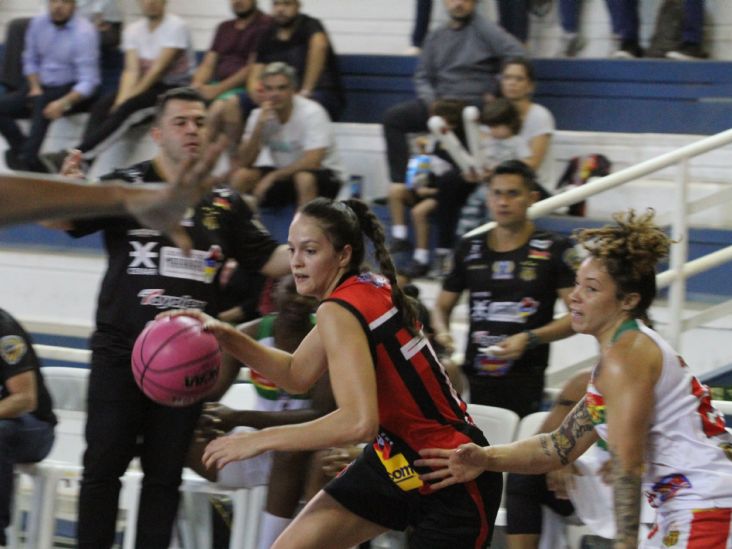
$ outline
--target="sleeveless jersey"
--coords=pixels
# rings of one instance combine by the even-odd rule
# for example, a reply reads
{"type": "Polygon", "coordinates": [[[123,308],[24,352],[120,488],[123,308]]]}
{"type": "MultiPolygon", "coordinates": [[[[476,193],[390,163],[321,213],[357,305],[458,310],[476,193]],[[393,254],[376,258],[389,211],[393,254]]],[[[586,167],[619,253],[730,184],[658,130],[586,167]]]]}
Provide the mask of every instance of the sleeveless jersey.
{"type": "MultiPolygon", "coordinates": [[[[665,511],[717,507],[732,507],[732,436],[725,429],[724,416],[712,406],[709,391],[691,372],[683,360],[660,335],[636,319],[623,324],[616,334],[616,338],[626,330],[639,330],[653,340],[662,352],[663,360],[661,373],[654,389],[655,403],[649,432],[643,485],[643,489],[651,506],[665,511]]],[[[586,393],[586,405],[599,436],[607,441],[604,399],[593,383],[595,371],[586,393]]]]}
{"type": "Polygon", "coordinates": [[[538,328],[552,321],[559,289],[570,288],[574,283],[577,253],[569,240],[549,232],[536,230],[522,247],[506,252],[497,252],[489,248],[485,232],[462,240],[456,250],[453,269],[443,283],[445,291],[460,293],[467,289],[469,293],[470,313],[470,326],[463,368],[467,374],[496,377],[522,378],[541,375],[548,364],[549,344],[543,344],[527,351],[516,361],[499,360],[479,350],[497,344],[507,337],[520,332],[538,328]]]}
{"type": "Polygon", "coordinates": [[[394,483],[404,491],[419,489],[424,493],[429,493],[429,487],[423,484],[411,463],[419,457],[418,450],[431,447],[454,448],[461,444],[483,438],[466,411],[466,404],[458,397],[427,339],[421,331],[413,336],[405,327],[391,297],[391,287],[384,277],[369,272],[346,278],[326,300],[340,304],[352,313],[360,322],[367,337],[376,374],[380,431],[376,439],[366,452],[374,452],[394,483]]]}

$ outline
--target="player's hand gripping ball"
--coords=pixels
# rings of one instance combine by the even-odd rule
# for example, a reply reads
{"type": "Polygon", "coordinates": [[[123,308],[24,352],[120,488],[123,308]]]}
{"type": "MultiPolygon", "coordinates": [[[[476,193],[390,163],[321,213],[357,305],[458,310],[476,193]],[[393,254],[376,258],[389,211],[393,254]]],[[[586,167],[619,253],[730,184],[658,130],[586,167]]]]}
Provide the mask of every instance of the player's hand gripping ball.
{"type": "Polygon", "coordinates": [[[138,337],[133,347],[132,360],[132,368],[135,380],[140,388],[150,399],[167,406],[180,407],[192,404],[203,398],[213,387],[218,378],[221,361],[221,353],[215,337],[202,329],[202,324],[193,317],[182,315],[162,318],[150,322],[138,337]]]}

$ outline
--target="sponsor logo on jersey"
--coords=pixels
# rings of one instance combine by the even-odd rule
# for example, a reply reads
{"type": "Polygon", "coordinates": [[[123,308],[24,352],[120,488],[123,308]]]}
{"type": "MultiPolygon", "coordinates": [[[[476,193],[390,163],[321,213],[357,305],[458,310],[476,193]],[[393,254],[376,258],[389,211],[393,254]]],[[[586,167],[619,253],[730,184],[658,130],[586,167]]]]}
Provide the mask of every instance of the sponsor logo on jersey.
{"type": "Polygon", "coordinates": [[[512,261],[497,261],[492,263],[492,279],[497,280],[510,280],[514,278],[515,263],[512,261]]]}
{"type": "Polygon", "coordinates": [[[575,271],[578,269],[581,262],[581,257],[576,248],[572,247],[564,251],[562,258],[565,264],[575,271]]]}
{"type": "Polygon", "coordinates": [[[223,196],[218,196],[213,199],[213,205],[219,208],[223,209],[227,211],[231,210],[231,203],[229,199],[223,196]]]}
{"type": "Polygon", "coordinates": [[[527,317],[533,315],[537,311],[539,307],[539,303],[531,297],[525,297],[519,302],[518,307],[519,315],[523,317],[527,317]]]}
{"type": "Polygon", "coordinates": [[[361,283],[367,283],[372,285],[378,288],[387,287],[389,286],[389,282],[387,278],[381,275],[375,273],[367,272],[361,274],[357,276],[357,281],[361,283]]]}
{"type": "Polygon", "coordinates": [[[680,531],[676,530],[671,530],[664,536],[663,541],[663,545],[667,547],[671,547],[677,545],[680,535],[680,531]]]}
{"type": "Polygon", "coordinates": [[[732,443],[726,442],[722,442],[724,443],[719,444],[720,449],[722,449],[727,459],[731,460],[732,462],[732,443]]]}
{"type": "Polygon", "coordinates": [[[191,280],[207,283],[211,283],[222,264],[223,254],[219,245],[213,245],[208,251],[192,250],[189,256],[185,256],[179,248],[166,246],[162,247],[160,253],[160,274],[167,277],[191,280]]]}
{"type": "Polygon", "coordinates": [[[193,227],[194,223],[195,209],[189,206],[186,210],[183,216],[180,225],[186,227],[193,227]]]}
{"type": "Polygon", "coordinates": [[[201,208],[203,216],[202,217],[202,223],[204,227],[210,231],[215,231],[219,230],[220,226],[219,219],[219,211],[215,207],[205,206],[201,208]]]}
{"type": "Polygon", "coordinates": [[[674,497],[683,489],[688,489],[692,487],[691,483],[685,475],[679,473],[675,473],[663,477],[656,482],[646,494],[650,505],[655,508],[666,502],[674,497]]]}
{"type": "Polygon", "coordinates": [[[482,254],[482,241],[479,240],[471,242],[468,252],[465,257],[464,261],[467,262],[476,260],[481,258],[482,254]]]}
{"type": "Polygon", "coordinates": [[[16,365],[23,359],[26,354],[28,349],[27,344],[21,336],[15,335],[8,335],[0,338],[0,356],[8,365],[16,365]]]}
{"type": "Polygon", "coordinates": [[[144,243],[137,241],[130,241],[132,249],[129,253],[131,260],[127,269],[127,274],[134,275],[156,275],[158,271],[156,261],[159,255],[155,250],[159,242],[148,242],[144,243]]]}
{"type": "Polygon", "coordinates": [[[593,392],[587,392],[585,399],[586,408],[593,424],[594,425],[601,425],[605,423],[605,404],[602,396],[593,392]]]}
{"type": "Polygon", "coordinates": [[[532,248],[536,248],[542,250],[547,250],[551,247],[552,241],[543,239],[531,239],[529,242],[529,246],[532,248]]]}
{"type": "Polygon", "coordinates": [[[413,468],[405,456],[401,452],[391,456],[391,444],[382,447],[378,439],[374,444],[374,449],[392,482],[403,491],[409,491],[420,488],[424,485],[418,474],[413,468]]]}
{"type": "Polygon", "coordinates": [[[532,261],[521,261],[521,268],[519,272],[519,278],[524,281],[529,282],[535,280],[537,277],[536,268],[536,263],[532,261]]]}
{"type": "Polygon", "coordinates": [[[132,229],[127,231],[127,235],[133,237],[139,237],[146,238],[157,237],[161,235],[161,232],[156,230],[144,228],[140,228],[136,229],[132,229]]]}
{"type": "Polygon", "coordinates": [[[180,296],[165,295],[165,289],[144,289],[139,292],[137,296],[141,298],[140,304],[144,306],[152,306],[161,309],[177,308],[186,309],[192,308],[195,309],[204,309],[207,303],[203,301],[195,299],[188,295],[180,296]]]}
{"type": "Polygon", "coordinates": [[[513,302],[492,302],[488,300],[473,299],[471,310],[471,318],[474,322],[485,321],[490,321],[516,323],[524,324],[528,316],[534,313],[539,304],[529,298],[524,298],[521,303],[513,302]],[[523,300],[532,300],[526,302],[523,300]]]}
{"type": "Polygon", "coordinates": [[[529,250],[528,259],[534,259],[549,260],[551,257],[551,252],[543,250],[533,249],[533,248],[529,250]]]}

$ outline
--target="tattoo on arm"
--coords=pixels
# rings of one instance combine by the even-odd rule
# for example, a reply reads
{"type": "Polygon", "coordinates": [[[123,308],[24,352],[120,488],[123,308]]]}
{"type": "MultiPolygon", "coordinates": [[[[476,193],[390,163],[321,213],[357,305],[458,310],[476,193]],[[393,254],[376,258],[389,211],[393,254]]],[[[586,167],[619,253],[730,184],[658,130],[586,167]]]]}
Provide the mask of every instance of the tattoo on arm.
{"type": "MultiPolygon", "coordinates": [[[[569,455],[576,445],[577,441],[588,432],[593,430],[594,427],[585,403],[585,399],[583,398],[575,407],[571,413],[567,415],[561,426],[550,435],[554,451],[559,458],[562,465],[566,465],[570,462],[569,455]]],[[[542,437],[542,446],[546,454],[548,450],[544,437],[542,437]]]]}
{"type": "Polygon", "coordinates": [[[636,547],[639,525],[641,488],[641,475],[623,469],[615,454],[611,452],[614,495],[614,504],[617,530],[616,541],[626,547],[636,547]]]}

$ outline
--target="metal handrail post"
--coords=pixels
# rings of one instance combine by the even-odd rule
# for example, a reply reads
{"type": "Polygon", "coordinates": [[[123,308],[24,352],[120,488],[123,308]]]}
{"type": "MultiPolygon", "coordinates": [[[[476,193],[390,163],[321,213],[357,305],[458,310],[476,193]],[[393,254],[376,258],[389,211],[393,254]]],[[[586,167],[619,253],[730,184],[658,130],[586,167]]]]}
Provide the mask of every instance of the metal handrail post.
{"type": "Polygon", "coordinates": [[[670,268],[676,275],[670,287],[669,302],[669,311],[670,315],[668,329],[668,335],[671,345],[680,352],[686,285],[686,277],[684,273],[684,266],[688,258],[688,210],[687,206],[688,188],[689,158],[687,157],[679,161],[677,172],[676,204],[674,210],[671,237],[678,242],[671,246],[670,257],[670,268]]]}

